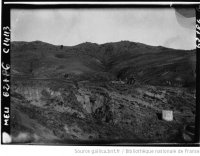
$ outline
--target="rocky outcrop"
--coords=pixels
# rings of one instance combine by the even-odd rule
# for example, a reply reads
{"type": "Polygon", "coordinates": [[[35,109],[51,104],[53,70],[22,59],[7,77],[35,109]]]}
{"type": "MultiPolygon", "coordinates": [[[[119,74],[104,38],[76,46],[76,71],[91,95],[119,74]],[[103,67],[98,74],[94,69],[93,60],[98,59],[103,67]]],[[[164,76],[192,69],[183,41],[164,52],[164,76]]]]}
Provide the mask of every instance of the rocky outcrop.
{"type": "Polygon", "coordinates": [[[79,94],[76,95],[78,102],[80,102],[82,106],[87,112],[87,113],[91,114],[94,118],[98,119],[98,120],[107,122],[111,121],[112,117],[112,113],[110,109],[110,97],[105,92],[103,95],[98,93],[98,92],[93,93],[90,91],[85,90],[83,89],[79,89],[78,92],[79,94]]]}
{"type": "MultiPolygon", "coordinates": [[[[136,85],[133,87],[126,84],[116,86],[116,84],[110,83],[92,83],[88,81],[77,83],[77,87],[64,81],[60,84],[61,82],[49,81],[51,82],[37,80],[39,81],[32,81],[22,84],[21,81],[13,83],[15,85],[12,89],[11,93],[12,93],[13,112],[17,111],[16,116],[19,116],[20,113],[27,115],[30,120],[35,125],[43,125],[47,130],[49,135],[53,135],[52,138],[56,138],[58,142],[63,142],[71,140],[83,140],[87,141],[96,140],[120,139],[134,140],[136,142],[172,142],[177,141],[177,136],[179,136],[178,141],[188,141],[188,134],[180,132],[183,123],[193,121],[194,119],[194,105],[189,104],[189,102],[194,102],[193,94],[183,90],[168,87],[164,88],[152,86],[140,86],[136,85]],[[170,122],[164,121],[159,119],[158,114],[162,112],[163,109],[169,109],[174,111],[174,120],[170,122]]],[[[19,128],[20,127],[26,127],[25,134],[31,134],[34,130],[39,132],[34,134],[40,138],[41,138],[39,131],[41,131],[41,126],[32,129],[29,124],[24,125],[20,123],[23,118],[20,118],[20,122],[16,121],[19,128]]],[[[42,139],[32,139],[37,142],[42,139]]],[[[19,131],[17,131],[15,136],[17,137],[19,131]]]]}

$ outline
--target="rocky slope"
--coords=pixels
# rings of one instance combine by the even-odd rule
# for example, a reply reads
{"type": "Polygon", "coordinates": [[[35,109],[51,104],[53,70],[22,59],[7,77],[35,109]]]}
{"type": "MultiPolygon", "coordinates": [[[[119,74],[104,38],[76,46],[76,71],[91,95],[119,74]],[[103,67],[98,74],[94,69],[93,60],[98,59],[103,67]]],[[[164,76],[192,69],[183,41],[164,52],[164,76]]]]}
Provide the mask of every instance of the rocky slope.
{"type": "Polygon", "coordinates": [[[12,117],[11,124],[12,128],[13,142],[18,143],[56,144],[107,143],[123,143],[127,144],[136,143],[146,143],[191,142],[195,140],[193,134],[185,134],[185,126],[195,122],[196,107],[195,100],[195,51],[189,51],[170,49],[162,47],[155,47],[137,43],[125,41],[116,43],[109,43],[101,45],[90,43],[84,43],[73,47],[57,46],[38,41],[33,42],[13,42],[11,58],[12,64],[12,82],[11,99],[12,117]],[[174,114],[174,120],[169,122],[161,119],[161,114],[162,110],[173,110],[174,114]]]}

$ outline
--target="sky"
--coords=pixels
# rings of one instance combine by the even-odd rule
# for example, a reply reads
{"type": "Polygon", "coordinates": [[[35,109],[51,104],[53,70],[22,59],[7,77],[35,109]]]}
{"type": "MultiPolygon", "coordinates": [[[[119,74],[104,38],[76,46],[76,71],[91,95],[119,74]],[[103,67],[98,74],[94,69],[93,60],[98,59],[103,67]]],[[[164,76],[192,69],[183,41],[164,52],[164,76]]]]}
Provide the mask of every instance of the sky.
{"type": "Polygon", "coordinates": [[[33,41],[38,40],[57,45],[73,46],[85,42],[91,42],[100,44],[110,42],[117,42],[123,40],[133,41],[155,46],[163,46],[178,49],[195,49],[196,40],[195,39],[196,35],[195,28],[195,14],[189,14],[191,11],[181,10],[176,10],[172,8],[140,8],[102,9],[69,9],[15,9],[11,10],[11,28],[12,32],[11,37],[11,41],[33,41]]]}

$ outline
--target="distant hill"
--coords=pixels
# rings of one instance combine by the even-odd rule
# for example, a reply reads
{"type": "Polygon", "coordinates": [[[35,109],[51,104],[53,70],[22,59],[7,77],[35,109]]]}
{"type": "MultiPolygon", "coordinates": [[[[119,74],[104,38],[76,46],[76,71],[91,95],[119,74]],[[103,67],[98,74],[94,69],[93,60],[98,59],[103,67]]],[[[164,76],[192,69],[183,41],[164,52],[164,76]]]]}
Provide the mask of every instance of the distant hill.
{"type": "Polygon", "coordinates": [[[196,50],[184,50],[172,49],[159,46],[153,46],[127,41],[99,44],[87,42],[74,46],[54,45],[40,41],[26,42],[15,41],[11,43],[11,55],[12,69],[12,73],[14,76],[19,75],[25,75],[38,78],[59,78],[66,74],[70,74],[87,79],[94,78],[100,78],[103,80],[125,80],[133,76],[135,80],[140,83],[156,85],[175,85],[187,87],[188,86],[195,86],[196,50]]]}

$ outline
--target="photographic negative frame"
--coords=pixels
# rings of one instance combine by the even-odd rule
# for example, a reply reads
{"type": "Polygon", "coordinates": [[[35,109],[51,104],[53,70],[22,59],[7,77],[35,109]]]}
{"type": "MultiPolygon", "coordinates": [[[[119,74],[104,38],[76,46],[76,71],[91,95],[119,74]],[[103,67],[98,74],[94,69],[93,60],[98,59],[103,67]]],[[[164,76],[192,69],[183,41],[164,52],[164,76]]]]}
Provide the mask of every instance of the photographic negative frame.
{"type": "MultiPolygon", "coordinates": [[[[86,2],[82,1],[78,2],[32,2],[2,1],[2,16],[1,69],[2,73],[1,78],[1,100],[1,121],[2,125],[1,144],[29,144],[56,145],[121,146],[199,146],[199,81],[198,77],[199,73],[199,37],[200,33],[199,2],[193,2],[189,3],[185,2],[170,3],[154,2],[139,3],[114,1],[116,2],[86,2]],[[76,51],[81,51],[88,56],[93,54],[87,52],[89,47],[94,48],[85,39],[86,43],[75,49],[64,43],[59,43],[51,45],[37,41],[31,44],[15,42],[12,38],[17,31],[13,32],[12,21],[13,10],[25,10],[25,12],[36,12],[39,10],[71,10],[78,11],[82,14],[81,10],[116,10],[145,10],[150,9],[154,10],[171,9],[175,9],[178,16],[186,16],[186,18],[196,18],[196,50],[195,48],[196,57],[191,59],[196,64],[192,64],[195,81],[189,81],[184,72],[179,70],[187,70],[188,66],[183,67],[178,63],[174,66],[166,65],[166,71],[162,71],[160,76],[167,74],[164,80],[162,79],[157,82],[153,80],[142,80],[140,75],[148,77],[152,76],[147,71],[137,70],[139,65],[132,66],[126,64],[129,60],[128,56],[120,55],[121,51],[113,56],[106,54],[121,47],[107,45],[106,43],[116,42],[112,40],[98,43],[105,55],[101,56],[98,53],[93,59],[104,58],[99,62],[105,66],[98,65],[93,61],[87,59],[83,61],[88,66],[99,70],[103,68],[101,72],[92,73],[93,76],[88,77],[89,73],[81,77],[62,70],[58,73],[54,73],[62,68],[69,70],[61,63],[63,58],[68,57],[74,60],[72,64],[68,64],[74,69],[77,64],[73,64],[76,60],[77,55],[83,55],[76,51]],[[37,51],[38,46],[46,46],[50,54],[57,50],[54,60],[43,60],[47,63],[43,66],[41,59],[47,57],[44,52],[40,52],[40,56],[31,56],[33,51],[37,51]],[[122,57],[128,61],[124,62],[125,68],[119,71],[115,68],[111,69],[122,57]],[[53,81],[64,81],[74,85],[65,93],[63,86],[53,81]],[[113,97],[117,97],[122,96],[120,100],[128,98],[131,101],[127,107],[124,101],[117,103],[113,97]],[[59,65],[54,70],[52,66],[46,65],[54,62],[58,58],[59,65]],[[63,106],[69,98],[77,101],[69,106],[63,106]],[[184,9],[191,9],[195,10],[195,16],[190,14],[185,14],[184,9]],[[86,91],[91,84],[98,90],[98,94],[94,90],[86,91]],[[117,60],[113,63],[108,61],[115,56],[118,55],[117,60]],[[147,115],[151,118],[143,117],[142,113],[153,114],[155,116],[147,115]],[[178,104],[175,109],[171,106],[175,100],[178,104]],[[63,49],[70,53],[66,56],[62,54],[63,49]],[[192,109],[188,112],[188,104],[194,105],[192,109]],[[125,118],[133,113],[138,114],[127,119],[125,118]],[[177,129],[172,127],[183,123],[187,123],[182,126],[178,126],[177,129]],[[40,127],[37,133],[34,133],[34,127],[40,127]],[[183,103],[187,99],[186,106],[181,106],[180,101],[183,103]],[[37,106],[44,101],[44,108],[37,106]],[[118,112],[113,114],[113,110],[117,106],[118,112]],[[58,114],[48,109],[52,109],[62,113],[58,114]],[[175,76],[176,82],[168,79],[175,76]],[[20,55],[16,54],[12,55],[16,51],[21,51],[20,55]],[[156,123],[161,126],[160,130],[157,130],[156,123]],[[184,90],[193,88],[192,93],[184,90]],[[169,137],[167,132],[176,133],[169,137]],[[134,140],[133,136],[140,136],[139,139],[134,140]],[[71,57],[73,52],[77,52],[76,56],[71,57]],[[156,99],[161,107],[152,105],[157,104],[156,99]],[[43,133],[49,134],[46,136],[39,136],[43,133]],[[56,116],[61,120],[56,123],[56,116]],[[132,73],[133,71],[137,71],[137,76],[132,73]],[[33,105],[33,107],[26,107],[27,104],[33,105]],[[126,88],[126,92],[119,90],[126,88]],[[42,77],[39,76],[41,71],[43,73],[42,77]],[[35,95],[29,94],[32,90],[35,95]],[[135,128],[134,133],[129,131],[135,128]],[[28,61],[23,64],[22,62],[27,59],[28,61]],[[113,96],[115,88],[117,93],[113,96]],[[46,138],[53,137],[51,141],[46,138]],[[16,127],[17,131],[11,132],[16,127]],[[165,106],[171,101],[171,105],[165,106]],[[102,107],[100,103],[106,103],[102,107]],[[133,135],[129,141],[129,135],[133,135]],[[181,74],[178,78],[176,73],[181,74]],[[24,91],[25,86],[29,89],[24,91]],[[127,125],[128,131],[124,130],[127,125]],[[117,78],[110,78],[114,75],[117,78]],[[45,84],[42,89],[39,87],[45,84]],[[128,110],[134,111],[131,114],[128,110]],[[150,107],[146,102],[150,102],[150,107]],[[64,110],[70,114],[65,114],[64,110]],[[136,118],[141,115],[141,119],[136,118]],[[67,119],[71,119],[63,124],[67,119]],[[184,137],[187,141],[182,141],[184,137]],[[53,77],[54,80],[48,80],[53,77]],[[146,136],[146,139],[140,139],[146,136]],[[30,59],[25,52],[31,57],[30,59]],[[42,70],[41,68],[49,67],[42,70]],[[29,79],[28,83],[24,82],[29,79]],[[26,124],[20,125],[21,122],[26,124]],[[29,85],[33,85],[32,89],[29,85]],[[107,89],[111,86],[111,90],[107,89]],[[106,92],[102,91],[106,88],[106,92]],[[38,123],[34,123],[36,119],[38,123]],[[188,124],[192,121],[192,125],[188,124]],[[20,132],[24,127],[24,131],[20,132]],[[82,108],[79,108],[81,103],[82,108]],[[140,127],[137,131],[137,126],[140,127]]],[[[140,45],[143,49],[159,48],[155,50],[167,53],[178,60],[174,55],[169,52],[177,48],[171,47],[167,44],[168,48],[153,45],[149,47],[144,45],[134,43],[128,41],[117,42],[117,44],[124,44],[122,49],[129,53],[129,49],[125,46],[138,46],[138,54],[130,57],[139,57],[140,45]]],[[[154,56],[150,56],[145,58],[148,63],[148,59],[163,56],[159,53],[154,56]]],[[[156,64],[155,66],[150,67],[157,72],[164,69],[158,69],[156,64]]],[[[188,50],[183,60],[189,57],[188,52],[194,50],[188,50]]],[[[187,27],[185,21],[177,21],[187,27]]],[[[148,44],[144,41],[140,41],[141,43],[148,44]]],[[[176,55],[181,52],[177,50],[176,55]]],[[[175,39],[169,42],[175,42],[175,39]]],[[[152,72],[154,76],[157,73],[152,72]]],[[[165,55],[166,59],[170,59],[165,55]]]]}

